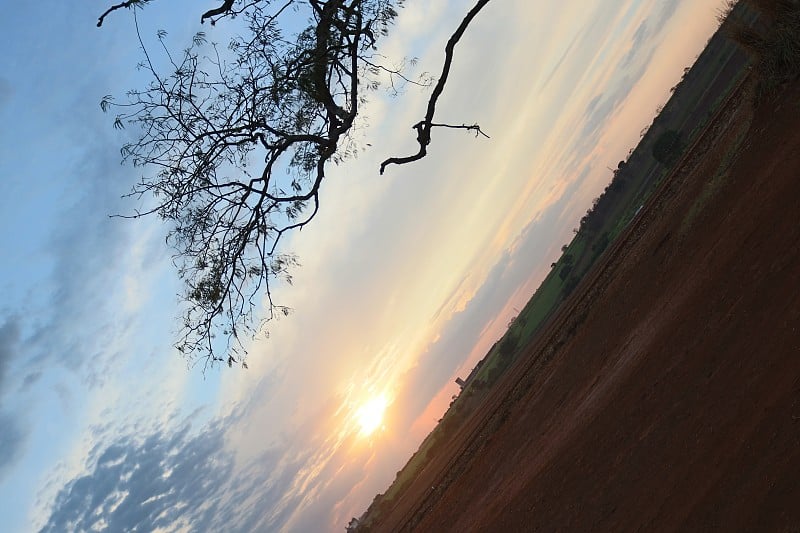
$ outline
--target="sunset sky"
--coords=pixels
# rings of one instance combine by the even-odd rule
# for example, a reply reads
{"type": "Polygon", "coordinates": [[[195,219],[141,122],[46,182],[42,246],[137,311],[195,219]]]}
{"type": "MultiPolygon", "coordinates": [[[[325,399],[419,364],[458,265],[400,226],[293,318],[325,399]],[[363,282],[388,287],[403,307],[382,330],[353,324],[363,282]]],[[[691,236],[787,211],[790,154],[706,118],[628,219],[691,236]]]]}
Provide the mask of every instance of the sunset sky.
{"type": "MultiPolygon", "coordinates": [[[[538,286],[591,202],[612,179],[610,171],[628,152],[715,29],[720,0],[492,0],[459,44],[451,77],[437,111],[438,122],[479,123],[491,140],[455,131],[435,130],[428,157],[414,164],[377,170],[383,158],[414,152],[413,124],[423,115],[429,92],[410,86],[396,96],[375,92],[355,136],[366,150],[356,159],[330,168],[322,191],[320,212],[311,225],[282,243],[300,257],[293,287],[280,288],[275,299],[296,311],[250,344],[249,370],[188,368],[173,348],[179,287],[164,240],[165,229],[155,218],[135,221],[108,218],[109,214],[130,212],[137,204],[123,198],[143,170],[120,165],[119,147],[132,132],[117,132],[98,104],[104,94],[119,95],[143,82],[134,65],[140,60],[130,11],[118,12],[96,29],[97,16],[113,2],[13,2],[0,20],[5,52],[0,57],[0,420],[0,513],[3,531],[91,529],[161,531],[339,531],[384,490],[443,413],[458,387],[452,380],[469,373],[538,286]]],[[[444,44],[471,2],[408,0],[380,51],[391,58],[418,56],[415,73],[440,71],[444,44]]],[[[178,51],[198,29],[224,40],[226,25],[200,27],[199,14],[219,1],[157,0],[138,15],[146,40],[163,27],[178,51]]]]}

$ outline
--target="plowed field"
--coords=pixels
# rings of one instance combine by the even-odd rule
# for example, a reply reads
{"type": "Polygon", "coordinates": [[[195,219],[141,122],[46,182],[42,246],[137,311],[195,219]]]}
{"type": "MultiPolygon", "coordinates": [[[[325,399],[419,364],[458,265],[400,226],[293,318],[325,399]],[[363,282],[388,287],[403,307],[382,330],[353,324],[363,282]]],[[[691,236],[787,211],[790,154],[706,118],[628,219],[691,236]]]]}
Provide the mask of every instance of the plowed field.
{"type": "Polygon", "coordinates": [[[495,389],[483,408],[454,436],[447,452],[435,457],[375,529],[382,531],[628,531],[633,530],[800,531],[800,85],[793,85],[777,99],[753,110],[746,100],[747,87],[738,91],[622,236],[495,389]]]}

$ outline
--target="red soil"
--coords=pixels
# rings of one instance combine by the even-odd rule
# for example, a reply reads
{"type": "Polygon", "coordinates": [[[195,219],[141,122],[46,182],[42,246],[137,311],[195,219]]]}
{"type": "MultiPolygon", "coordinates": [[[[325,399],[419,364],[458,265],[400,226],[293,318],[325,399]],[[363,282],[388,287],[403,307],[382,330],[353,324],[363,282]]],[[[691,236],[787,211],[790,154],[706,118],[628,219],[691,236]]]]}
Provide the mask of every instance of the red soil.
{"type": "Polygon", "coordinates": [[[437,455],[374,530],[465,531],[616,531],[639,530],[800,531],[800,103],[800,84],[790,87],[777,101],[752,111],[740,94],[729,102],[708,131],[570,300],[498,385],[483,408],[455,435],[447,453],[437,455]]]}

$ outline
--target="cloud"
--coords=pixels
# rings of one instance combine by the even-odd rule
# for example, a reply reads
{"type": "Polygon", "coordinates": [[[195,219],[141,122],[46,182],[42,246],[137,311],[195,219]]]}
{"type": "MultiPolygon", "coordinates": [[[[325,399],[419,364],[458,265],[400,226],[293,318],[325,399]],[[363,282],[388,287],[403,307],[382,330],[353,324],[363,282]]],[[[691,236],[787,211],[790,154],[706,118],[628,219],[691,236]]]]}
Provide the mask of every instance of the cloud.
{"type": "MultiPolygon", "coordinates": [[[[170,403],[182,381],[174,376],[172,360],[153,366],[151,354],[158,351],[163,360],[170,354],[166,333],[172,325],[168,321],[171,286],[153,284],[166,260],[161,237],[150,229],[157,221],[136,222],[108,219],[109,214],[130,211],[131,203],[120,199],[135,178],[137,172],[119,165],[119,137],[99,109],[97,98],[110,87],[128,78],[128,67],[109,68],[100,76],[98,66],[112,61],[98,41],[109,42],[98,34],[88,33],[71,9],[64,10],[69,14],[55,31],[29,32],[21,36],[21,49],[36,43],[47,52],[35,61],[27,61],[14,81],[14,107],[1,110],[20,115],[15,127],[0,134],[4,142],[0,162],[4,188],[3,223],[8,230],[0,240],[5,255],[0,268],[0,291],[5,296],[0,311],[14,317],[13,324],[0,318],[0,394],[13,390],[2,397],[2,460],[4,472],[14,471],[0,489],[5,501],[10,495],[30,501],[37,481],[63,463],[66,469],[77,468],[85,455],[81,437],[105,406],[113,405],[106,416],[122,424],[138,418],[158,419],[161,412],[141,405],[170,403]],[[158,297],[165,294],[158,308],[145,310],[130,305],[125,279],[135,278],[139,295],[158,297]],[[60,34],[65,46],[50,46],[60,34]],[[146,390],[159,390],[160,396],[146,394],[146,390]],[[20,141],[27,138],[38,140],[33,144],[20,141]]],[[[13,531],[26,510],[21,504],[8,525],[13,531]]],[[[40,17],[49,26],[57,17],[40,17]]],[[[146,297],[142,305],[154,305],[146,297]]]]}
{"type": "Polygon", "coordinates": [[[6,385],[8,371],[12,360],[16,355],[18,351],[18,344],[20,333],[20,328],[17,319],[13,317],[8,317],[0,327],[0,400],[6,385]]]}
{"type": "MultiPolygon", "coordinates": [[[[84,383],[100,385],[122,354],[114,345],[128,328],[131,318],[124,315],[125,297],[120,277],[132,271],[141,278],[147,277],[130,253],[136,237],[147,231],[148,224],[108,219],[109,214],[129,211],[133,205],[119,198],[129,190],[137,172],[119,165],[119,146],[125,133],[115,134],[109,117],[102,114],[97,103],[103,93],[128,84],[136,75],[134,57],[119,44],[130,31],[120,26],[111,31],[87,31],[85,23],[97,18],[92,6],[72,7],[27,5],[10,16],[35,21],[40,31],[21,31],[19,24],[8,28],[19,49],[1,59],[21,74],[13,79],[14,111],[25,117],[2,135],[4,149],[0,161],[0,170],[7,173],[8,207],[4,206],[5,223],[15,228],[1,239],[9,262],[1,267],[4,278],[10,281],[4,304],[20,317],[19,324],[25,352],[18,355],[25,360],[29,386],[43,373],[64,368],[79,372],[84,383]],[[36,147],[47,146],[48,157],[43,157],[36,147]],[[37,139],[35,144],[19,142],[26,138],[37,139]]],[[[10,88],[0,78],[0,101],[10,88]]],[[[132,42],[126,47],[137,52],[132,42]]]]}
{"type": "Polygon", "coordinates": [[[485,280],[463,309],[452,316],[435,342],[431,343],[420,357],[417,365],[409,371],[403,380],[404,386],[396,402],[403,410],[400,426],[410,425],[426,408],[430,399],[438,393],[481,340],[489,325],[498,318],[514,293],[535,275],[543,276],[542,272],[537,273],[530,265],[545,264],[552,236],[541,228],[555,228],[559,223],[572,194],[581,185],[582,179],[573,181],[560,197],[539,216],[534,218],[521,230],[491,269],[485,280]]]}
{"type": "Polygon", "coordinates": [[[551,69],[542,82],[539,90],[543,91],[546,89],[550,82],[559,70],[573,50],[581,35],[580,32],[576,32],[559,59],[551,69]]]}
{"type": "Polygon", "coordinates": [[[233,457],[224,451],[222,431],[220,425],[213,425],[190,437],[190,426],[186,425],[175,433],[156,432],[144,438],[133,436],[121,437],[107,446],[98,456],[89,472],[66,483],[59,492],[42,531],[86,531],[102,527],[110,531],[147,531],[185,524],[196,530],[200,525],[210,523],[220,510],[223,489],[232,469],[233,457]]]}
{"type": "Polygon", "coordinates": [[[42,377],[43,373],[42,371],[36,371],[26,375],[23,380],[23,388],[26,389],[34,384],[42,377]]]}
{"type": "Polygon", "coordinates": [[[607,65],[606,69],[613,69],[612,78],[603,88],[603,92],[596,94],[590,99],[580,120],[582,124],[579,135],[576,140],[576,152],[580,154],[589,153],[614,116],[643,78],[660,43],[658,36],[663,32],[663,27],[674,13],[677,6],[675,2],[668,2],[656,14],[641,21],[632,35],[629,47],[623,54],[617,65],[607,65]]]}
{"type": "Polygon", "coordinates": [[[659,28],[660,33],[676,12],[681,3],[682,0],[666,0],[660,3],[660,8],[652,19],[652,23],[654,27],[659,28]]]}
{"type": "Polygon", "coordinates": [[[7,386],[9,369],[18,352],[18,345],[20,334],[20,328],[17,319],[13,317],[7,317],[0,327],[0,478],[1,480],[10,468],[19,457],[25,437],[20,417],[16,416],[3,407],[3,397],[7,386]]]}
{"type": "MultiPolygon", "coordinates": [[[[166,250],[162,250],[162,241],[152,228],[157,221],[133,221],[108,218],[110,214],[128,212],[132,205],[119,198],[134,175],[132,171],[120,167],[115,149],[108,140],[101,140],[96,132],[103,128],[89,119],[84,126],[70,125],[64,128],[64,135],[82,135],[86,140],[76,161],[66,167],[66,189],[61,201],[50,208],[53,222],[39,252],[49,266],[31,287],[31,297],[26,301],[18,301],[15,311],[27,317],[20,327],[24,333],[28,385],[35,383],[43,373],[64,368],[73,371],[91,390],[100,387],[137,348],[149,351],[156,342],[157,336],[129,338],[134,323],[145,320],[145,315],[139,314],[140,306],[148,303],[152,294],[148,289],[166,269],[166,250]],[[81,132],[85,126],[91,132],[81,132]]],[[[151,322],[158,315],[165,321],[169,320],[169,308],[162,306],[156,314],[146,316],[151,322]]],[[[153,332],[168,329],[150,326],[153,332]]]]}
{"type": "Polygon", "coordinates": [[[227,444],[229,430],[242,421],[235,415],[216,418],[195,432],[189,416],[172,431],[165,426],[144,435],[135,432],[109,438],[104,444],[94,446],[84,472],[62,483],[43,521],[42,532],[80,531],[104,528],[109,531],[142,531],[186,529],[194,531],[272,531],[283,529],[302,531],[306,527],[292,523],[309,524],[308,516],[315,516],[312,529],[319,530],[328,520],[331,508],[341,496],[342,483],[355,482],[363,473],[363,463],[348,461],[348,445],[331,447],[314,435],[315,427],[305,427],[278,446],[269,447],[247,463],[238,466],[234,451],[227,444]]]}
{"type": "Polygon", "coordinates": [[[3,410],[0,410],[0,444],[0,478],[1,480],[19,456],[22,450],[22,445],[26,436],[21,424],[19,418],[3,410]]]}
{"type": "Polygon", "coordinates": [[[644,73],[644,68],[636,74],[637,78],[633,80],[627,76],[620,80],[616,86],[611,88],[610,92],[596,95],[591,101],[583,118],[583,127],[578,141],[582,149],[579,153],[586,154],[585,150],[590,150],[596,143],[614,113],[625,100],[632,90],[636,80],[644,73]]]}
{"type": "MultiPolygon", "coordinates": [[[[653,33],[651,29],[653,24],[647,19],[642,21],[635,31],[632,37],[630,47],[624,55],[620,62],[620,66],[623,68],[630,66],[636,58],[641,58],[642,48],[648,44],[648,40],[652,38],[653,33]]],[[[652,50],[648,55],[652,57],[652,50]]]]}
{"type": "Polygon", "coordinates": [[[679,0],[669,0],[660,4],[660,8],[650,16],[641,21],[639,25],[632,35],[630,46],[620,62],[620,66],[624,68],[632,65],[636,59],[641,64],[648,64],[652,58],[656,47],[661,42],[657,38],[664,30],[669,21],[675,14],[679,5],[679,0]]]}

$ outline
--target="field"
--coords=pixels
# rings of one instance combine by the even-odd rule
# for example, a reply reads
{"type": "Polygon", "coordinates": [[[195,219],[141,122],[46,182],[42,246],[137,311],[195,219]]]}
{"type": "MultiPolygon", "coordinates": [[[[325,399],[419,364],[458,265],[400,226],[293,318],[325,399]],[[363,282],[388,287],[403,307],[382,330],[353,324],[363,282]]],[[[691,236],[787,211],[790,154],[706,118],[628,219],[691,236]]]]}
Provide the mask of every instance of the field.
{"type": "MultiPolygon", "coordinates": [[[[509,531],[742,530],[797,531],[800,515],[800,298],[800,83],[794,82],[754,109],[751,103],[757,80],[732,75],[743,70],[742,65],[729,76],[706,80],[727,96],[707,95],[718,104],[707,123],[685,125],[696,133],[682,158],[657,180],[639,213],[609,217],[620,231],[567,295],[552,288],[539,291],[510,329],[516,338],[516,356],[503,362],[508,368],[491,387],[463,393],[467,405],[445,430],[431,436],[378,508],[370,508],[368,528],[375,531],[509,531]],[[557,306],[548,316],[531,314],[536,298],[557,306]]],[[[475,378],[485,378],[499,363],[502,341],[491,350],[475,378]]],[[[592,249],[589,241],[577,235],[564,254],[592,249]]]]}
{"type": "MultiPolygon", "coordinates": [[[[672,96],[643,134],[639,143],[613,173],[609,185],[577,227],[574,239],[562,248],[563,255],[552,267],[551,271],[510,326],[508,331],[488,352],[467,380],[468,384],[453,402],[435,430],[425,440],[385,493],[377,496],[370,507],[368,517],[373,519],[384,513],[430,458],[449,441],[451,436],[481,405],[500,378],[524,352],[523,348],[536,337],[575,288],[597,263],[608,246],[620,236],[670,169],[670,165],[660,163],[652,156],[653,148],[659,137],[667,131],[677,131],[685,146],[695,141],[703,128],[747,72],[751,60],[721,31],[717,31],[693,65],[686,67],[682,79],[673,89],[672,96]]],[[[744,6],[737,6],[745,19],[753,20],[753,12],[744,6]]]]}
{"type": "MultiPolygon", "coordinates": [[[[676,132],[683,147],[694,142],[709,120],[746,74],[750,63],[748,56],[722,31],[718,31],[710,40],[705,49],[691,66],[687,66],[681,80],[673,89],[672,97],[660,110],[636,146],[612,173],[613,177],[604,193],[596,199],[593,206],[575,229],[575,237],[562,248],[563,256],[553,265],[550,273],[518,316],[518,322],[509,329],[510,345],[523,345],[533,338],[582,279],[594,266],[610,243],[617,239],[670,170],[672,165],[659,163],[653,156],[654,146],[665,132],[676,132]]],[[[502,362],[498,348],[505,339],[501,339],[497,346],[486,355],[484,365],[475,377],[475,381],[491,386],[502,371],[490,375],[491,370],[499,367],[503,371],[519,353],[513,353],[502,362]]],[[[739,8],[743,18],[751,21],[754,17],[753,11],[743,5],[739,8]]]]}
{"type": "Polygon", "coordinates": [[[800,283],[800,108],[800,85],[795,84],[777,101],[751,111],[744,97],[733,98],[708,134],[692,150],[590,276],[583,281],[550,324],[495,387],[484,404],[433,457],[373,529],[381,531],[552,530],[576,531],[650,529],[791,531],[800,521],[800,302],[796,293],[800,283]],[[688,226],[683,221],[690,212],[695,220],[688,226]]]}

